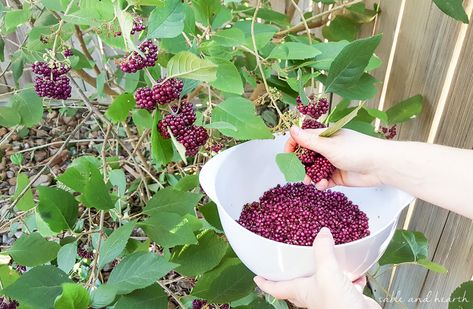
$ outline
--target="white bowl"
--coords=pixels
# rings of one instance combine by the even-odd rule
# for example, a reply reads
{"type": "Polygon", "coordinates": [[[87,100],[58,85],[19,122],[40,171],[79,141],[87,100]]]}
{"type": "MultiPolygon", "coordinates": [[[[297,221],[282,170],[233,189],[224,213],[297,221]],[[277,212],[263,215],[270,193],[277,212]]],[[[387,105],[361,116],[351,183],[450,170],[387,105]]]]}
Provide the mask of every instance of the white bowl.
{"type": "MultiPolygon", "coordinates": [[[[236,222],[245,204],[257,200],[267,190],[279,184],[285,184],[286,182],[275,161],[275,156],[282,152],[288,137],[281,135],[272,140],[253,140],[228,149],[217,155],[204,165],[200,174],[200,182],[203,189],[216,204],[224,231],[234,251],[246,266],[257,275],[273,281],[288,280],[313,274],[315,266],[312,248],[276,242],[262,237],[246,229],[236,222]]],[[[369,219],[370,236],[347,244],[336,245],[335,250],[337,259],[343,270],[352,281],[361,276],[376,263],[384,252],[394,233],[400,213],[414,198],[408,194],[393,187],[381,187],[359,188],[336,187],[331,190],[342,192],[365,212],[369,219]]]]}

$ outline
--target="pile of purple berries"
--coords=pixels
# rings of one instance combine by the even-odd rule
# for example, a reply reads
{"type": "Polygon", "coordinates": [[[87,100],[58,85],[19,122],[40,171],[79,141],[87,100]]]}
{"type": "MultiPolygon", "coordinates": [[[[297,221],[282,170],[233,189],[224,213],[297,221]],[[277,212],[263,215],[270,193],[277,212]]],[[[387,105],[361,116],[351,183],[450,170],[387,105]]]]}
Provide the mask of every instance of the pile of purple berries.
{"type": "Polygon", "coordinates": [[[37,75],[34,81],[34,85],[36,93],[41,97],[46,97],[54,99],[66,99],[70,97],[72,89],[69,83],[70,82],[69,78],[65,75],[70,71],[70,67],[66,65],[62,64],[55,63],[49,64],[45,62],[41,62],[37,61],[32,66],[32,71],[37,75]]]}
{"type": "MultiPolygon", "coordinates": [[[[299,159],[305,167],[307,176],[315,183],[316,183],[323,179],[329,180],[336,168],[324,157],[316,152],[300,146],[296,151],[299,159]]],[[[317,129],[327,127],[322,123],[316,120],[329,111],[329,104],[327,100],[323,98],[317,100],[312,97],[307,105],[304,105],[299,96],[297,99],[297,107],[300,113],[307,117],[303,120],[302,129],[317,129]]]]}
{"type": "Polygon", "coordinates": [[[343,193],[330,191],[318,191],[314,185],[307,185],[300,183],[293,183],[282,186],[279,185],[265,192],[258,202],[249,203],[245,205],[238,221],[245,228],[261,236],[275,241],[294,245],[311,246],[318,232],[324,227],[329,228],[334,238],[336,244],[343,244],[363,238],[370,234],[367,215],[348,199],[343,193]]]}
{"type": "Polygon", "coordinates": [[[146,67],[151,67],[155,65],[157,58],[158,48],[151,40],[147,40],[139,45],[139,50],[143,53],[144,57],[142,57],[138,52],[134,51],[129,55],[123,59],[119,65],[122,71],[128,73],[133,73],[146,67]]]}
{"type": "Polygon", "coordinates": [[[227,304],[220,305],[214,304],[209,304],[206,300],[196,299],[192,301],[192,308],[195,309],[230,309],[230,306],[227,304]]]}

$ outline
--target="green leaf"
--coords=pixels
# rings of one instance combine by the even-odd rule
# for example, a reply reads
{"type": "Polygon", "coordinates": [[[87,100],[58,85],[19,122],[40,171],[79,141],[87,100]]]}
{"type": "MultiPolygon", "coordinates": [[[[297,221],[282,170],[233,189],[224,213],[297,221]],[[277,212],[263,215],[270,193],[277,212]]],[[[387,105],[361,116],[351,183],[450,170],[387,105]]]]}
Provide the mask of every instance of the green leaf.
{"type": "Polygon", "coordinates": [[[43,264],[52,260],[55,259],[60,248],[60,245],[54,242],[45,240],[37,231],[29,235],[24,234],[14,242],[13,246],[6,251],[5,252],[11,256],[15,261],[17,263],[21,265],[32,267],[43,264]]]}
{"type": "Polygon", "coordinates": [[[231,130],[237,132],[238,130],[235,126],[230,123],[221,121],[217,122],[214,122],[207,124],[204,125],[205,128],[212,129],[218,129],[218,130],[222,129],[226,129],[231,130]]]}
{"type": "Polygon", "coordinates": [[[199,210],[202,214],[207,222],[212,226],[218,230],[223,232],[223,228],[221,224],[216,204],[214,202],[210,202],[206,204],[199,208],[199,210]]]}
{"type": "Polygon", "coordinates": [[[378,45],[381,39],[381,35],[377,35],[372,37],[355,41],[347,45],[337,56],[332,63],[325,83],[326,91],[331,91],[335,88],[345,87],[360,79],[375,49],[378,45]]]}
{"type": "Polygon", "coordinates": [[[132,231],[134,227],[134,222],[130,222],[122,226],[113,232],[103,243],[100,249],[100,253],[99,270],[108,263],[113,261],[117,257],[118,257],[125,248],[132,231]]]}
{"type": "Polygon", "coordinates": [[[336,84],[330,89],[335,93],[336,93],[344,98],[352,100],[366,100],[374,97],[377,92],[377,88],[374,85],[377,81],[374,77],[367,73],[363,73],[360,79],[357,80],[345,85],[340,84],[336,84]]]}
{"type": "Polygon", "coordinates": [[[194,226],[188,217],[183,217],[175,213],[163,213],[152,216],[139,224],[142,228],[151,239],[163,247],[170,248],[179,245],[197,243],[194,233],[194,226]]]}
{"type": "Polygon", "coordinates": [[[385,252],[379,261],[379,265],[397,264],[408,263],[413,263],[434,271],[442,272],[446,272],[446,269],[442,266],[428,260],[428,242],[426,238],[422,233],[403,230],[396,230],[396,231],[392,239],[385,252]]]}
{"type": "Polygon", "coordinates": [[[133,109],[132,113],[132,117],[134,124],[142,128],[152,129],[151,128],[153,123],[153,119],[151,113],[148,111],[144,109],[133,109]]]}
{"type": "MultiPolygon", "coordinates": [[[[18,202],[16,206],[19,210],[26,211],[34,207],[35,206],[33,196],[32,190],[28,189],[26,192],[18,202]]],[[[19,195],[27,186],[29,184],[29,180],[28,176],[24,173],[19,173],[16,180],[17,181],[16,186],[15,193],[12,198],[12,200],[15,200],[19,195]]]]}
{"type": "Polygon", "coordinates": [[[83,192],[81,196],[81,200],[85,205],[86,207],[99,209],[102,210],[108,210],[114,208],[114,203],[110,196],[109,190],[104,181],[98,169],[94,167],[91,172],[89,181],[85,184],[83,192]]]}
{"type": "Polygon", "coordinates": [[[183,191],[188,191],[193,189],[199,186],[199,178],[197,174],[193,174],[195,175],[187,175],[182,178],[174,185],[174,189],[176,190],[183,191]]]}
{"type": "Polygon", "coordinates": [[[161,287],[157,283],[143,289],[136,290],[129,294],[120,297],[114,307],[116,309],[128,309],[133,308],[146,309],[167,308],[168,302],[168,297],[161,287]]]}
{"type": "Polygon", "coordinates": [[[228,244],[224,239],[220,237],[212,230],[206,230],[197,236],[198,244],[184,246],[181,250],[174,253],[172,257],[171,261],[181,265],[175,270],[184,276],[196,276],[204,273],[214,268],[220,263],[228,248],[228,244]]]}
{"type": "Polygon", "coordinates": [[[12,60],[11,65],[13,78],[17,86],[18,86],[19,80],[23,74],[26,58],[25,53],[21,50],[16,51],[12,56],[12,60]]]}
{"type": "Polygon", "coordinates": [[[117,293],[116,287],[114,286],[110,286],[106,284],[102,284],[96,289],[91,291],[92,303],[93,304],[91,304],[93,308],[98,308],[105,307],[110,304],[115,300],[117,293]]]}
{"type": "Polygon", "coordinates": [[[42,101],[35,91],[31,89],[25,89],[10,98],[10,102],[13,109],[20,115],[21,119],[20,124],[24,125],[28,127],[32,127],[41,121],[43,114],[43,108],[42,101]]]}
{"type": "Polygon", "coordinates": [[[10,267],[12,266],[6,265],[0,265],[0,287],[4,289],[14,283],[20,276],[17,271],[16,271],[10,267]]]}
{"type": "Polygon", "coordinates": [[[97,2],[96,0],[80,0],[79,7],[80,5],[80,11],[91,20],[104,21],[102,22],[111,21],[114,17],[114,10],[112,0],[101,0],[97,2]]]}
{"type": "Polygon", "coordinates": [[[112,271],[108,280],[107,285],[115,288],[118,294],[127,294],[137,289],[141,289],[147,287],[176,267],[177,265],[168,261],[163,257],[150,252],[137,252],[125,257],[112,271]]]}
{"type": "Polygon", "coordinates": [[[182,2],[179,0],[165,0],[164,6],[156,7],[151,13],[149,17],[148,32],[148,38],[173,38],[181,34],[184,29],[185,12],[184,11],[182,2]]]}
{"type": "Polygon", "coordinates": [[[58,268],[65,272],[65,273],[69,273],[73,268],[75,264],[77,255],[77,243],[75,240],[74,242],[66,244],[67,245],[62,246],[58,253],[57,258],[57,262],[58,268]]]}
{"type": "Polygon", "coordinates": [[[186,149],[182,143],[180,143],[168,127],[167,131],[168,130],[171,140],[180,157],[184,163],[186,166],[187,164],[186,149]]]}
{"type": "Polygon", "coordinates": [[[127,118],[130,111],[135,107],[136,103],[133,95],[129,93],[123,93],[115,98],[112,103],[107,109],[106,114],[113,122],[117,123],[126,121],[127,118]]]}
{"type": "Polygon", "coordinates": [[[47,8],[54,11],[58,11],[60,12],[64,10],[65,8],[64,6],[63,8],[61,1],[57,0],[41,0],[42,4],[47,8]]]}
{"type": "Polygon", "coordinates": [[[469,22],[468,17],[462,5],[463,1],[461,0],[433,0],[433,1],[441,11],[455,19],[464,22],[462,23],[467,23],[469,22]]]}
{"type": "Polygon", "coordinates": [[[387,125],[388,123],[389,125],[407,121],[419,115],[422,110],[422,106],[423,98],[421,95],[417,95],[397,103],[386,111],[388,119],[387,125]]]}
{"type": "Polygon", "coordinates": [[[376,118],[380,119],[383,123],[387,123],[388,122],[388,118],[387,113],[376,108],[365,108],[367,107],[363,108],[368,112],[368,114],[376,118]]]}
{"type": "Polygon", "coordinates": [[[344,126],[344,128],[350,129],[364,134],[380,138],[380,135],[375,129],[374,125],[369,122],[355,120],[356,118],[355,119],[351,121],[344,126]]]}
{"type": "Polygon", "coordinates": [[[31,15],[31,8],[28,6],[26,4],[24,8],[20,10],[16,10],[6,11],[4,17],[4,24],[6,29],[6,33],[10,33],[14,31],[19,26],[26,23],[30,19],[31,15]]]}
{"type": "Polygon", "coordinates": [[[360,29],[360,25],[354,22],[349,18],[345,16],[341,15],[337,15],[330,23],[330,25],[326,26],[322,29],[323,36],[330,41],[337,41],[346,40],[351,41],[355,40],[360,29]]]}
{"type": "Polygon", "coordinates": [[[347,99],[342,99],[335,107],[331,112],[327,118],[327,122],[334,122],[340,119],[349,113],[350,111],[347,112],[349,106],[351,101],[347,99]]]}
{"type": "Polygon", "coordinates": [[[146,206],[143,211],[145,214],[152,215],[158,215],[161,213],[167,213],[169,212],[178,214],[182,216],[186,214],[194,214],[194,209],[202,197],[201,194],[186,192],[175,190],[171,188],[165,188],[158,191],[148,202],[146,206]]]}
{"type": "Polygon", "coordinates": [[[295,60],[301,60],[315,57],[322,53],[318,49],[312,46],[305,44],[297,42],[286,42],[276,46],[271,52],[268,58],[282,59],[295,60]]]}
{"type": "Polygon", "coordinates": [[[61,189],[42,186],[38,187],[39,199],[38,210],[42,218],[48,225],[52,231],[58,233],[64,230],[71,230],[74,226],[77,220],[78,210],[78,203],[70,193],[61,189]]]}
{"type": "Polygon", "coordinates": [[[351,112],[350,113],[339,120],[330,127],[323,131],[319,136],[322,137],[329,137],[335,134],[336,133],[354,118],[355,118],[358,113],[359,110],[363,107],[364,103],[362,103],[351,112]]]}
{"type": "MultiPolygon", "coordinates": [[[[53,308],[56,297],[62,293],[62,283],[73,283],[66,274],[57,268],[51,265],[50,265],[36,267],[23,274],[17,281],[2,291],[4,295],[16,300],[23,305],[31,306],[33,308],[53,308]]],[[[38,251],[30,251],[36,254],[41,253],[38,251]]]]}
{"type": "Polygon", "coordinates": [[[188,51],[184,51],[180,52],[170,59],[167,66],[168,72],[168,78],[174,77],[186,78],[210,82],[216,80],[217,66],[209,60],[202,59],[188,51]]]}
{"type": "Polygon", "coordinates": [[[233,47],[243,45],[245,41],[245,35],[242,31],[237,28],[229,28],[231,29],[226,29],[218,31],[212,38],[217,43],[221,46],[224,47],[233,47]]]}
{"type": "Polygon", "coordinates": [[[225,135],[239,140],[260,139],[268,139],[273,137],[270,130],[264,123],[262,119],[256,115],[255,107],[251,101],[241,97],[231,97],[216,106],[212,114],[212,122],[225,122],[230,124],[237,128],[236,132],[230,129],[219,129],[220,132],[225,135]]]}
{"type": "Polygon", "coordinates": [[[194,10],[195,17],[197,21],[201,23],[205,26],[211,25],[214,18],[222,7],[219,0],[192,0],[192,7],[194,10]]]}
{"type": "Polygon", "coordinates": [[[451,295],[449,300],[448,309],[466,309],[471,307],[468,303],[469,303],[473,302],[473,281],[468,281],[464,282],[453,291],[451,295]]]}
{"type": "Polygon", "coordinates": [[[253,280],[254,274],[250,271],[240,262],[238,258],[232,258],[224,261],[216,268],[211,271],[206,273],[200,278],[192,291],[192,295],[201,298],[208,300],[209,303],[227,303],[242,298],[254,290],[255,286],[253,280]]]}
{"type": "Polygon", "coordinates": [[[64,283],[62,286],[62,294],[57,297],[54,303],[54,309],[87,309],[89,306],[90,300],[88,291],[83,287],[81,285],[73,283],[64,283]]]}
{"type": "Polygon", "coordinates": [[[0,107],[0,126],[5,127],[13,127],[21,123],[21,119],[20,115],[14,108],[10,107],[0,107]]]}
{"type": "Polygon", "coordinates": [[[125,73],[123,78],[125,83],[124,86],[126,92],[130,93],[134,93],[140,81],[141,72],[139,70],[138,72],[132,73],[125,73]]]}
{"type": "Polygon", "coordinates": [[[3,62],[5,59],[4,52],[5,48],[3,47],[5,47],[5,43],[4,39],[0,37],[0,62],[3,62]]]}
{"type": "Polygon", "coordinates": [[[238,70],[233,63],[227,60],[222,59],[212,58],[212,62],[218,65],[216,76],[216,79],[210,84],[215,88],[225,92],[232,93],[240,95],[243,94],[243,83],[240,75],[238,70]]]}
{"type": "MultiPolygon", "coordinates": [[[[279,29],[272,25],[257,23],[255,23],[254,27],[254,31],[257,49],[259,50],[266,46],[272,39],[274,35],[279,29]]],[[[254,49],[251,33],[251,24],[252,24],[251,20],[243,20],[235,23],[234,27],[241,30],[245,35],[245,40],[246,40],[244,45],[252,50],[254,49]]]]}
{"type": "Polygon", "coordinates": [[[101,72],[96,78],[96,84],[97,96],[99,97],[103,97],[104,92],[104,88],[105,82],[106,77],[104,72],[101,72]]]}
{"type": "Polygon", "coordinates": [[[299,182],[304,180],[305,174],[305,169],[303,165],[295,153],[280,153],[276,155],[276,162],[279,168],[284,175],[287,182],[299,182]]]}
{"type": "Polygon", "coordinates": [[[159,164],[163,165],[168,163],[172,161],[174,152],[171,139],[164,139],[158,131],[157,129],[158,123],[161,118],[161,115],[158,109],[156,109],[151,130],[151,146],[152,158],[159,164]]]}

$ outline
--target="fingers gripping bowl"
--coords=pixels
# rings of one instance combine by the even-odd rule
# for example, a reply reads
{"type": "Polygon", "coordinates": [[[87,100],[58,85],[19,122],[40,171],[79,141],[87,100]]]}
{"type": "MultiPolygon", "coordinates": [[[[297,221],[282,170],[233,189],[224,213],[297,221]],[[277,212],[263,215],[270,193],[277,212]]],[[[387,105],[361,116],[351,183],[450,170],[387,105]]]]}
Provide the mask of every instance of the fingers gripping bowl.
{"type": "MultiPolygon", "coordinates": [[[[260,236],[246,229],[237,222],[244,205],[257,199],[269,189],[286,182],[275,161],[276,154],[282,153],[288,137],[281,135],[272,140],[255,140],[244,143],[222,152],[210,160],[203,168],[200,174],[200,183],[205,192],[217,205],[220,219],[225,233],[234,251],[246,266],[256,274],[270,280],[279,281],[308,276],[314,272],[314,259],[312,247],[291,245],[274,241],[260,236]]],[[[354,280],[358,278],[377,262],[386,248],[394,233],[400,213],[414,198],[404,192],[391,187],[352,188],[337,187],[332,189],[343,193],[366,213],[369,219],[370,236],[348,243],[336,245],[335,250],[337,259],[342,269],[350,279],[354,280]]]]}

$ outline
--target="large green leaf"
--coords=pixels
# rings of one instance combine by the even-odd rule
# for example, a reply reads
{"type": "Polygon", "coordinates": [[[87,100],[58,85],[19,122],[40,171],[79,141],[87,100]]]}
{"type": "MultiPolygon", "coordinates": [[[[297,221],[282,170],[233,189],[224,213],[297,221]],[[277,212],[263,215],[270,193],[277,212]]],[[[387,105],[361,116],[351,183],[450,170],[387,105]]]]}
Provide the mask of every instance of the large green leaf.
{"type": "Polygon", "coordinates": [[[56,299],[54,303],[54,309],[85,309],[89,308],[90,299],[88,291],[83,287],[79,284],[73,283],[63,283],[62,288],[62,292],[56,299]]]}
{"type": "Polygon", "coordinates": [[[125,257],[113,270],[106,285],[115,287],[117,294],[127,294],[135,290],[144,288],[150,285],[176,267],[177,265],[168,261],[163,257],[150,252],[137,252],[125,257]]]}
{"type": "Polygon", "coordinates": [[[12,267],[8,265],[0,265],[0,285],[3,289],[9,286],[15,282],[20,276],[16,270],[12,269],[12,267]]]}
{"type": "MultiPolygon", "coordinates": [[[[194,217],[195,220],[189,215],[183,217],[175,213],[168,213],[165,212],[152,216],[139,224],[149,237],[154,241],[163,247],[170,248],[178,245],[198,243],[193,231],[196,230],[194,221],[198,220],[194,217]]],[[[198,225],[197,229],[201,227],[198,225]]]]}
{"type": "Polygon", "coordinates": [[[433,1],[441,11],[457,20],[464,22],[462,23],[467,23],[469,22],[467,13],[466,13],[464,8],[463,7],[463,1],[461,0],[433,0],[433,1]]]}
{"type": "Polygon", "coordinates": [[[213,37],[213,40],[221,46],[224,47],[231,47],[238,46],[242,45],[245,41],[245,35],[240,29],[236,28],[229,28],[231,29],[226,29],[218,31],[213,37]]]}
{"type": "Polygon", "coordinates": [[[196,21],[200,22],[205,26],[211,25],[213,20],[219,11],[223,8],[219,0],[192,0],[192,7],[194,11],[196,21]]]}
{"type": "Polygon", "coordinates": [[[442,266],[428,260],[428,242],[426,238],[422,233],[404,230],[396,230],[396,231],[392,239],[385,252],[379,261],[379,265],[410,263],[414,263],[422,266],[428,269],[439,272],[446,272],[446,269],[442,266]]]}
{"type": "Polygon", "coordinates": [[[6,11],[4,17],[4,24],[6,29],[6,33],[14,32],[16,28],[21,25],[26,23],[29,19],[31,16],[31,9],[29,5],[25,5],[23,9],[19,10],[14,10],[6,11]]]}
{"type": "Polygon", "coordinates": [[[417,95],[411,97],[396,104],[387,110],[386,112],[388,119],[388,124],[394,124],[406,121],[416,117],[422,110],[422,106],[423,98],[421,95],[417,95]]]}
{"type": "Polygon", "coordinates": [[[171,261],[181,265],[175,270],[184,276],[194,276],[202,274],[212,269],[218,265],[228,249],[228,243],[221,237],[211,230],[206,230],[197,236],[198,244],[185,246],[180,250],[174,253],[171,261]]]}
{"type": "Polygon", "coordinates": [[[16,125],[20,124],[21,120],[21,117],[19,113],[14,108],[10,107],[0,107],[0,126],[7,127],[13,127],[16,125]]]}
{"type": "Polygon", "coordinates": [[[149,215],[158,215],[164,212],[172,213],[176,213],[182,216],[186,214],[194,214],[194,208],[202,197],[201,194],[186,192],[181,191],[170,188],[165,188],[158,191],[148,202],[143,212],[149,215]]]}
{"type": "Polygon", "coordinates": [[[315,57],[322,53],[318,49],[312,46],[298,42],[286,42],[276,46],[271,52],[268,58],[295,60],[301,60],[315,57]]]}
{"type": "Polygon", "coordinates": [[[30,127],[40,122],[42,118],[43,114],[43,108],[42,101],[38,95],[31,89],[25,89],[10,98],[11,107],[20,115],[21,119],[20,124],[30,127]]]}
{"type": "Polygon", "coordinates": [[[344,98],[351,100],[366,100],[372,98],[376,95],[377,91],[375,84],[379,81],[368,73],[364,73],[358,80],[345,85],[339,84],[334,85],[331,90],[344,98]]]}
{"type": "Polygon", "coordinates": [[[343,49],[337,56],[331,64],[327,78],[325,81],[326,90],[331,91],[334,89],[340,89],[343,87],[347,87],[351,84],[359,80],[362,76],[376,47],[377,47],[381,39],[381,35],[377,35],[369,38],[359,40],[352,42],[345,47],[343,49]]]}
{"type": "MultiPolygon", "coordinates": [[[[26,211],[34,207],[34,203],[33,194],[31,189],[28,189],[25,194],[21,197],[16,206],[19,210],[26,211]]],[[[17,180],[16,186],[15,193],[12,198],[12,200],[15,200],[19,195],[27,186],[29,184],[29,180],[28,176],[24,173],[19,173],[16,180],[17,180]]]]}
{"type": "Polygon", "coordinates": [[[218,65],[216,76],[216,79],[210,84],[215,88],[225,92],[232,93],[240,95],[243,94],[243,83],[240,75],[238,70],[233,63],[227,60],[223,59],[212,58],[212,62],[218,65]]]}
{"type": "Polygon", "coordinates": [[[337,41],[346,40],[350,41],[355,40],[359,31],[360,25],[356,23],[351,19],[343,15],[337,15],[330,23],[330,24],[322,29],[322,32],[325,38],[330,41],[337,41]]]}
{"type": "Polygon", "coordinates": [[[449,300],[448,309],[464,309],[471,308],[471,304],[473,301],[473,281],[466,281],[456,288],[451,295],[449,300]]]}
{"type": "Polygon", "coordinates": [[[143,289],[136,290],[129,294],[121,296],[118,300],[114,307],[116,309],[129,309],[133,308],[146,309],[167,308],[168,302],[168,297],[161,287],[157,283],[143,289]]]}
{"type": "Polygon", "coordinates": [[[237,128],[237,131],[225,128],[220,128],[219,131],[223,134],[230,137],[241,140],[260,139],[268,139],[273,137],[270,130],[264,123],[262,119],[256,115],[255,107],[251,101],[241,97],[230,97],[215,107],[212,116],[212,123],[217,122],[225,122],[230,124],[237,128]]]}
{"type": "Polygon", "coordinates": [[[164,139],[158,131],[157,126],[158,128],[158,123],[161,118],[161,115],[158,109],[157,109],[154,116],[153,123],[151,129],[151,151],[153,160],[157,163],[163,165],[168,163],[172,161],[174,153],[172,142],[170,139],[164,139]]]}
{"type": "Polygon", "coordinates": [[[180,52],[170,59],[167,66],[168,72],[169,77],[175,77],[186,78],[205,81],[210,82],[216,79],[217,66],[209,60],[202,59],[192,53],[187,51],[182,51],[184,52],[180,52]]]}
{"type": "Polygon", "coordinates": [[[303,165],[295,153],[280,153],[276,155],[276,162],[279,168],[285,177],[286,181],[291,182],[299,182],[304,180],[305,174],[305,169],[303,165]]]}
{"type": "Polygon", "coordinates": [[[5,252],[11,256],[18,264],[32,267],[43,264],[52,260],[55,259],[60,248],[60,245],[54,242],[45,240],[37,231],[29,235],[24,234],[14,242],[13,246],[6,251],[5,252]]]}
{"type": "Polygon", "coordinates": [[[164,6],[156,7],[151,13],[149,17],[148,32],[148,38],[173,38],[180,35],[184,28],[185,13],[183,7],[184,6],[180,0],[165,0],[164,6]]]}
{"type": "Polygon", "coordinates": [[[58,268],[65,272],[65,273],[69,273],[73,268],[75,264],[77,255],[77,242],[75,241],[70,243],[69,243],[62,246],[58,253],[57,258],[57,262],[58,268]]]}
{"type": "Polygon", "coordinates": [[[203,215],[206,221],[213,227],[219,231],[223,231],[223,228],[221,224],[216,204],[214,202],[210,202],[206,204],[199,208],[199,210],[203,215]]]}
{"type": "MultiPolygon", "coordinates": [[[[62,293],[62,283],[73,283],[66,274],[57,268],[51,265],[34,267],[24,274],[14,283],[2,291],[4,295],[16,300],[23,304],[32,308],[45,309],[49,309],[54,307],[54,302],[57,296],[62,293]]],[[[38,255],[38,251],[31,251],[38,255]]]]}
{"type": "Polygon", "coordinates": [[[61,189],[42,186],[38,188],[39,198],[38,211],[42,218],[48,225],[53,232],[60,232],[64,230],[71,230],[77,220],[78,210],[78,203],[70,193],[61,189]]]}
{"type": "Polygon", "coordinates": [[[192,295],[209,301],[209,303],[227,303],[242,298],[254,290],[255,286],[253,280],[254,274],[243,265],[238,258],[232,258],[223,261],[219,266],[211,271],[206,273],[200,278],[192,291],[192,295]]]}
{"type": "MultiPolygon", "coordinates": [[[[255,23],[254,28],[254,33],[256,44],[257,49],[259,50],[266,46],[270,42],[274,35],[278,30],[278,28],[272,25],[265,24],[259,23],[255,23]]],[[[242,20],[235,23],[234,27],[242,31],[245,35],[245,46],[253,50],[254,48],[252,40],[251,29],[252,24],[251,20],[242,20]]]]}
{"type": "Polygon", "coordinates": [[[359,110],[363,107],[364,103],[361,103],[358,107],[354,108],[351,112],[340,119],[331,126],[322,132],[319,136],[324,137],[329,137],[335,134],[336,133],[348,123],[358,115],[359,110]]]}
{"type": "Polygon", "coordinates": [[[136,103],[133,95],[129,93],[123,93],[115,98],[112,103],[107,109],[106,114],[112,121],[116,123],[125,121],[127,118],[130,111],[134,108],[136,103]]]}
{"type": "Polygon", "coordinates": [[[106,264],[113,261],[117,257],[118,257],[125,248],[132,231],[134,227],[134,222],[130,222],[122,226],[113,232],[103,243],[100,249],[100,255],[99,268],[102,268],[106,264]]]}
{"type": "Polygon", "coordinates": [[[80,197],[82,202],[84,203],[86,207],[99,209],[102,210],[108,210],[114,208],[114,203],[111,198],[109,191],[109,189],[106,185],[101,174],[97,168],[92,168],[89,181],[85,184],[83,193],[80,197]]]}

